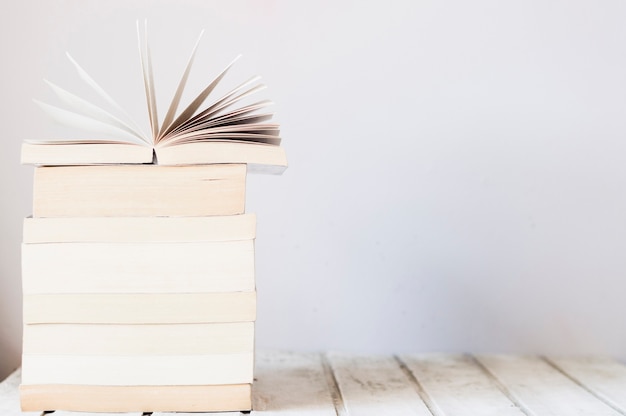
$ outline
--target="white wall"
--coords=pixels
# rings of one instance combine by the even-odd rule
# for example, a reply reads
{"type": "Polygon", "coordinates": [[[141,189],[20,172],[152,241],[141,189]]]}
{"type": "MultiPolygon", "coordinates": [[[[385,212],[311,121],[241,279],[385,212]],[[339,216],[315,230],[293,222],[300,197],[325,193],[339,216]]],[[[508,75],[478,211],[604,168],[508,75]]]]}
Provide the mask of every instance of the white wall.
{"type": "Polygon", "coordinates": [[[260,73],[270,88],[291,166],[283,177],[250,176],[247,209],[258,214],[257,273],[259,296],[258,347],[306,350],[403,351],[474,351],[598,353],[626,357],[626,255],[626,3],[619,1],[397,1],[393,2],[183,1],[26,1],[4,5],[0,14],[1,91],[3,139],[0,150],[0,377],[19,364],[21,314],[19,253],[21,218],[30,213],[32,168],[18,165],[21,140],[49,134],[50,125],[30,98],[51,98],[40,79],[46,77],[68,88],[76,84],[63,54],[67,50],[120,100],[146,121],[137,69],[134,19],[149,17],[158,79],[164,97],[173,88],[199,29],[208,29],[189,87],[197,89],[239,52],[245,55],[238,67],[242,76],[260,73]]]}

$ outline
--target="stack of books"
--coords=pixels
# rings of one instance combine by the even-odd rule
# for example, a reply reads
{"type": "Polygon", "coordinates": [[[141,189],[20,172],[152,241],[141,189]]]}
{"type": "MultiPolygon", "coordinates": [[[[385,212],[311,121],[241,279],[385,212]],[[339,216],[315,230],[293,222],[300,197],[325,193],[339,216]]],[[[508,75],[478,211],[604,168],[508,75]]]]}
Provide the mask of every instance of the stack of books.
{"type": "MultiPolygon", "coordinates": [[[[223,71],[178,118],[174,116],[192,59],[162,125],[157,120],[149,54],[141,48],[152,134],[148,141],[136,133],[137,140],[51,140],[23,144],[22,162],[35,165],[32,216],[24,220],[24,242],[22,252],[24,307],[23,376],[20,392],[23,411],[63,410],[96,412],[211,411],[251,410],[251,385],[253,380],[256,303],[254,256],[256,216],[245,213],[246,173],[253,170],[280,173],[287,165],[276,125],[262,123],[272,115],[258,114],[259,104],[232,110],[232,105],[258,87],[238,87],[201,112],[197,108],[224,75],[223,71]]],[[[53,89],[71,111],[42,104],[48,113],[69,124],[135,132],[132,126],[53,85],[53,89]]],[[[94,81],[72,60],[84,80],[97,87],[94,81]]]]}

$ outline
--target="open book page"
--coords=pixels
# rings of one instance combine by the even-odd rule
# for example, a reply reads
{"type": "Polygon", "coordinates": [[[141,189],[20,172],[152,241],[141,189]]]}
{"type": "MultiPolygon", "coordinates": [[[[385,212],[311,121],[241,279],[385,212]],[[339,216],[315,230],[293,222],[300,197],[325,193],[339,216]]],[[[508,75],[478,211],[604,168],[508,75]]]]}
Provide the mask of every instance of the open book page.
{"type": "Polygon", "coordinates": [[[272,113],[264,114],[252,114],[263,108],[273,104],[271,101],[265,100],[260,102],[249,105],[211,119],[193,128],[193,130],[202,129],[209,129],[213,127],[227,125],[235,125],[252,124],[248,118],[250,116],[253,120],[255,116],[269,116],[271,119],[272,113]]]}
{"type": "Polygon", "coordinates": [[[239,96],[233,98],[234,95],[242,89],[259,80],[261,78],[256,76],[238,86],[204,110],[183,123],[169,133],[170,135],[189,128],[196,126],[211,119],[214,115],[248,95],[249,95],[266,87],[263,84],[255,86],[239,96]]]}
{"type": "MultiPolygon", "coordinates": [[[[59,99],[63,103],[74,112],[92,118],[96,121],[109,125],[133,136],[141,140],[147,144],[151,143],[148,137],[144,135],[122,120],[105,110],[69,92],[47,80],[44,80],[59,99]]],[[[53,106],[45,105],[49,107],[53,106]]]]}
{"type": "Polygon", "coordinates": [[[145,22],[145,49],[143,45],[142,46],[139,24],[137,20],[137,29],[138,43],[145,91],[152,137],[153,143],[158,134],[158,118],[156,104],[156,100],[152,68],[150,51],[148,43],[147,26],[147,22],[145,22]]]}
{"type": "Polygon", "coordinates": [[[168,134],[172,130],[193,116],[193,115],[226,74],[227,72],[232,66],[241,56],[240,54],[194,99],[191,103],[162,134],[163,136],[168,134]]]}
{"type": "MultiPolygon", "coordinates": [[[[146,141],[129,132],[114,125],[70,111],[56,107],[34,100],[37,105],[50,117],[57,122],[77,128],[89,131],[97,135],[107,135],[119,138],[116,142],[125,142],[139,145],[150,146],[146,141]]],[[[56,142],[60,143],[68,141],[67,139],[44,139],[39,142],[56,142]]],[[[112,142],[113,140],[108,138],[98,139],[89,139],[89,142],[112,142]]],[[[82,140],[71,140],[75,143],[80,143],[82,140]]]]}
{"type": "Polygon", "coordinates": [[[146,142],[150,141],[141,131],[141,130],[124,109],[103,89],[96,82],[71,56],[69,53],[65,53],[67,57],[74,66],[77,71],[80,78],[95,92],[110,105],[126,118],[129,122],[129,124],[133,126],[132,129],[138,137],[143,137],[146,142]]]}
{"type": "Polygon", "coordinates": [[[163,121],[161,128],[159,130],[158,139],[159,141],[172,124],[174,120],[175,114],[181,99],[191,68],[196,52],[198,46],[204,32],[204,29],[200,34],[193,49],[182,77],[180,81],[167,113],[163,121]]]}
{"type": "Polygon", "coordinates": [[[229,140],[245,142],[254,142],[274,145],[279,146],[281,138],[273,134],[264,134],[241,132],[221,132],[209,133],[202,131],[180,135],[164,144],[164,146],[172,146],[197,141],[225,140],[229,140]]]}
{"type": "Polygon", "coordinates": [[[45,81],[65,108],[58,107],[36,101],[46,114],[59,123],[77,129],[89,132],[88,138],[54,138],[32,141],[22,146],[26,155],[24,163],[45,164],[156,163],[152,160],[153,148],[157,153],[163,149],[167,161],[168,155],[178,155],[168,160],[185,161],[192,163],[229,163],[222,156],[226,155],[239,163],[277,164],[284,168],[286,164],[283,149],[269,151],[268,147],[279,147],[281,142],[279,124],[269,123],[274,114],[260,111],[273,103],[267,99],[243,105],[245,99],[264,89],[265,85],[258,83],[260,77],[253,77],[231,89],[225,94],[201,108],[205,102],[240,56],[231,62],[177,115],[202,35],[202,32],[193,47],[164,118],[159,126],[151,53],[148,40],[147,23],[142,29],[137,21],[138,47],[147,108],[150,122],[150,132],[146,135],[111,96],[67,53],[68,58],[76,70],[80,79],[103,100],[107,107],[101,107],[84,99],[49,81],[45,81]],[[217,149],[222,152],[218,162],[211,162],[216,157],[211,153],[217,149]],[[185,150],[173,153],[168,149],[183,145],[185,150]],[[258,154],[273,154],[270,158],[264,157],[259,161],[258,154]],[[203,146],[188,147],[196,142],[203,146]],[[208,142],[216,142],[216,146],[208,146],[208,142]],[[201,154],[191,154],[191,148],[201,154]],[[128,151],[128,158],[123,155],[124,151],[128,151]]]}
{"type": "MultiPolygon", "coordinates": [[[[202,131],[211,132],[215,128],[228,126],[234,129],[230,131],[238,131],[243,127],[256,126],[261,129],[266,127],[268,124],[261,124],[261,123],[272,119],[273,114],[270,113],[266,114],[257,114],[238,116],[240,115],[231,116],[212,120],[201,125],[186,129],[179,134],[185,134],[193,132],[202,131]]],[[[279,124],[272,124],[277,126],[279,124]]],[[[177,137],[173,135],[172,137],[177,137]]]]}
{"type": "Polygon", "coordinates": [[[194,131],[186,131],[172,138],[171,141],[176,142],[183,140],[186,138],[201,137],[199,136],[227,133],[246,133],[253,134],[278,136],[280,132],[280,128],[278,124],[262,124],[227,125],[194,131]]]}
{"type": "MultiPolygon", "coordinates": [[[[177,137],[191,133],[203,132],[207,133],[211,133],[214,129],[228,126],[232,132],[242,131],[251,127],[256,127],[260,129],[266,128],[268,124],[260,124],[264,121],[270,120],[272,118],[272,114],[254,114],[250,115],[244,114],[243,116],[235,114],[236,115],[226,115],[223,117],[217,118],[201,124],[187,128],[178,132],[174,132],[163,142],[175,141],[177,137]]],[[[256,128],[251,129],[256,131],[256,128]]],[[[272,124],[277,126],[277,124],[272,124]]]]}

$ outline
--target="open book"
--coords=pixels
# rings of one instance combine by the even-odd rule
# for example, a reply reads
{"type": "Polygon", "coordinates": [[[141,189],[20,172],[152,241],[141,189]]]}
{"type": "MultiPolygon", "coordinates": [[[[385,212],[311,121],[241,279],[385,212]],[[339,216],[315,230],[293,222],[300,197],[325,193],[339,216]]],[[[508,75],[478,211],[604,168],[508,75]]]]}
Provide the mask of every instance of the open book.
{"type": "Polygon", "coordinates": [[[51,139],[28,141],[22,146],[22,163],[42,165],[69,165],[135,163],[154,163],[167,165],[221,163],[248,163],[253,169],[261,167],[263,171],[281,173],[287,165],[284,149],[280,147],[279,124],[270,123],[273,114],[262,111],[273,102],[265,100],[242,106],[240,102],[266,87],[258,82],[260,77],[253,77],[237,86],[220,98],[203,107],[204,103],[238,58],[223,69],[182,111],[178,109],[202,33],[195,45],[166,114],[160,123],[157,111],[151,59],[146,26],[143,39],[138,22],[137,31],[141,64],[150,124],[150,134],[146,135],[115,100],[68,54],[68,58],[78,73],[80,79],[111,107],[110,111],[93,104],[50,82],[45,81],[66,108],[61,108],[34,100],[53,119],[65,125],[90,132],[93,138],[81,139],[51,139]]]}

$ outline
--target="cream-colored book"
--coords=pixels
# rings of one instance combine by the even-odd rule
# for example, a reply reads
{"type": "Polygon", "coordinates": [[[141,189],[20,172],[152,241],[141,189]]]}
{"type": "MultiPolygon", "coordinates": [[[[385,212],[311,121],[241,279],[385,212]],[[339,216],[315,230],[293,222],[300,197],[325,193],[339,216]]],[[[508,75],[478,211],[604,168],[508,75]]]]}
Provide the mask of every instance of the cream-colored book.
{"type": "Polygon", "coordinates": [[[159,165],[197,165],[230,163],[241,164],[247,164],[249,173],[282,174],[287,167],[287,158],[283,147],[259,143],[251,143],[227,141],[201,141],[173,146],[159,147],[153,149],[149,147],[131,144],[97,143],[74,145],[76,144],[43,144],[23,143],[21,153],[21,163],[46,166],[98,165],[119,164],[150,164],[154,162],[159,165]]]}
{"type": "Polygon", "coordinates": [[[110,355],[22,354],[22,384],[62,384],[127,386],[132,385],[212,385],[253,383],[253,352],[239,353],[188,355],[110,355]]]}
{"type": "Polygon", "coordinates": [[[24,325],[24,339],[23,355],[132,356],[204,355],[252,353],[254,349],[254,322],[239,322],[237,323],[180,324],[123,325],[115,324],[54,324],[24,325]]]}
{"type": "Polygon", "coordinates": [[[121,293],[99,294],[90,293],[70,294],[26,294],[23,298],[23,316],[24,324],[50,324],[61,323],[84,324],[158,324],[247,322],[256,320],[256,292],[195,293],[121,293]]]}
{"type": "Polygon", "coordinates": [[[54,409],[59,410],[82,412],[212,412],[239,410],[251,410],[251,384],[172,386],[110,386],[88,385],[45,384],[43,385],[20,385],[21,407],[23,411],[38,411],[54,409]]]}
{"type": "Polygon", "coordinates": [[[254,240],[242,241],[174,243],[51,243],[22,245],[22,281],[24,294],[52,294],[157,293],[194,293],[255,291],[254,270],[254,240]]]}
{"type": "Polygon", "coordinates": [[[181,166],[134,165],[37,167],[35,171],[33,194],[33,217],[91,217],[114,216],[120,217],[131,216],[135,217],[150,216],[201,216],[242,214],[245,209],[245,194],[246,164],[217,164],[213,165],[181,166]]]}
{"type": "Polygon", "coordinates": [[[104,242],[118,243],[139,242],[181,242],[234,241],[255,239],[256,233],[256,217],[253,213],[240,215],[197,217],[81,217],[73,218],[60,217],[44,218],[25,218],[23,225],[23,243],[51,243],[104,242]]]}

